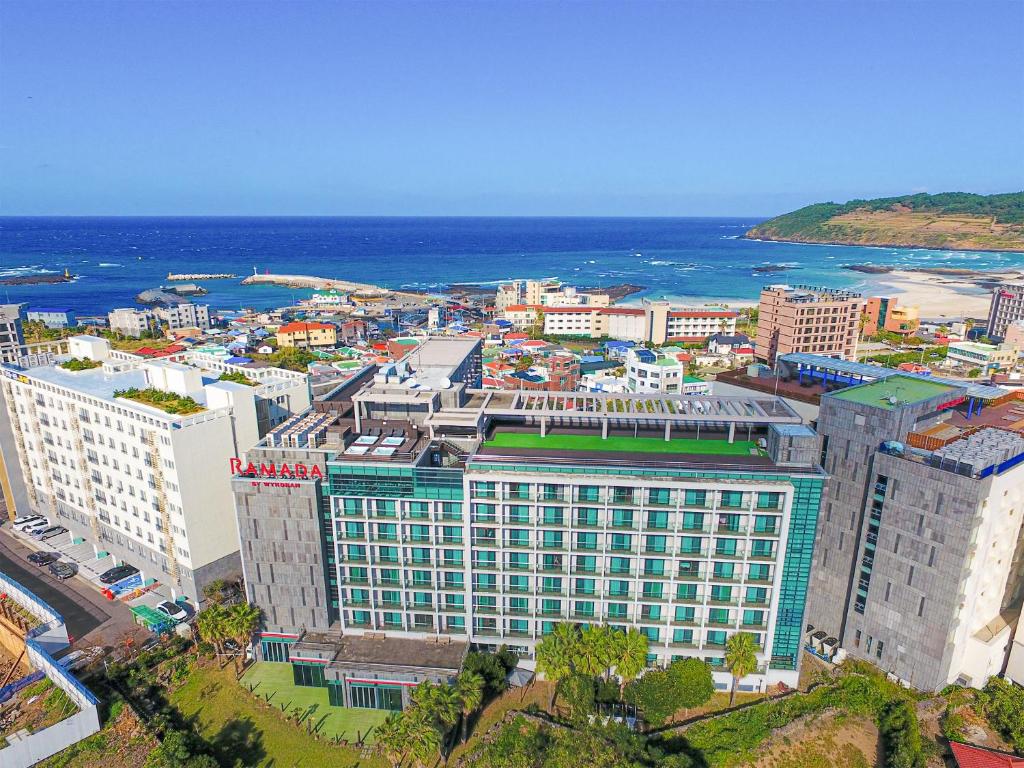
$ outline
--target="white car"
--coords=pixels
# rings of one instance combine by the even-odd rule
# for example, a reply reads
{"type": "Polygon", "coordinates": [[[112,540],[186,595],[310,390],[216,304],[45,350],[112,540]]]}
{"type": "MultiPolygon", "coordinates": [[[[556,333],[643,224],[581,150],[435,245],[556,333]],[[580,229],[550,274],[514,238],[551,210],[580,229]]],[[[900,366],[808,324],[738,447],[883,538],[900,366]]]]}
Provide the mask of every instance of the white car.
{"type": "Polygon", "coordinates": [[[178,623],[183,621],[188,618],[188,612],[175,602],[168,601],[164,601],[156,606],[156,610],[178,623]]]}
{"type": "Polygon", "coordinates": [[[43,519],[43,516],[36,514],[29,514],[25,515],[22,515],[14,519],[12,523],[12,527],[17,528],[29,523],[43,519]]]}
{"type": "Polygon", "coordinates": [[[24,533],[30,535],[47,529],[51,527],[49,520],[44,518],[24,525],[19,529],[24,533]]]}

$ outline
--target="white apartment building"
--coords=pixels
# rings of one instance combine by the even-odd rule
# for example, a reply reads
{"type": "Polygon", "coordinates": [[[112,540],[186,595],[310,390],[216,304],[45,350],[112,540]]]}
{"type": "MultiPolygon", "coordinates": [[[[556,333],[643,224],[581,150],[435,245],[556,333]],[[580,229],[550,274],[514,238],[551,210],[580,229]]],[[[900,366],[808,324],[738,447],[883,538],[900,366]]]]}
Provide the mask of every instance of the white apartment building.
{"type": "Polygon", "coordinates": [[[608,294],[579,292],[575,287],[562,285],[559,281],[520,280],[499,286],[496,293],[496,311],[502,313],[510,306],[523,304],[543,307],[582,306],[609,307],[612,301],[608,294]]]}
{"type": "Polygon", "coordinates": [[[117,308],[108,313],[109,327],[111,331],[135,338],[139,338],[144,332],[150,329],[154,317],[153,313],[147,310],[139,310],[132,308],[117,308]]]}
{"type": "Polygon", "coordinates": [[[26,304],[12,304],[0,305],[0,362],[16,362],[24,353],[23,323],[26,318],[26,304]]]}
{"type": "Polygon", "coordinates": [[[160,320],[168,324],[168,329],[172,331],[188,328],[198,328],[205,331],[210,328],[209,310],[208,305],[200,305],[185,302],[156,308],[155,313],[160,320]]]}
{"type": "Polygon", "coordinates": [[[13,365],[0,366],[0,382],[6,404],[6,418],[0,420],[0,442],[15,449],[5,454],[10,480],[25,487],[12,491],[12,497],[28,499],[28,508],[11,509],[11,513],[39,512],[92,544],[98,557],[107,552],[114,561],[139,567],[144,579],[156,579],[178,595],[200,600],[203,586],[211,580],[240,573],[228,462],[256,444],[265,432],[311,404],[306,374],[274,368],[249,369],[228,365],[212,356],[181,354],[173,360],[150,361],[110,349],[107,340],[80,335],[69,339],[69,357],[100,362],[99,367],[72,371],[59,363],[23,368],[13,365]],[[127,390],[154,390],[194,399],[197,409],[182,416],[124,395],[127,390]],[[218,380],[223,372],[243,373],[252,385],[218,380]]]}
{"type": "MultiPolygon", "coordinates": [[[[533,312],[542,311],[544,319],[544,333],[554,335],[572,335],[663,344],[670,341],[699,342],[719,333],[735,333],[738,312],[725,309],[672,308],[667,302],[647,302],[641,307],[606,307],[572,306],[533,308],[533,312]]],[[[517,319],[528,316],[530,306],[516,306],[514,314],[517,319]]]]}
{"type": "Polygon", "coordinates": [[[626,391],[636,393],[654,393],[695,395],[708,394],[711,389],[707,381],[686,375],[686,366],[674,356],[662,350],[654,350],[640,348],[628,350],[626,360],[626,391]]]}

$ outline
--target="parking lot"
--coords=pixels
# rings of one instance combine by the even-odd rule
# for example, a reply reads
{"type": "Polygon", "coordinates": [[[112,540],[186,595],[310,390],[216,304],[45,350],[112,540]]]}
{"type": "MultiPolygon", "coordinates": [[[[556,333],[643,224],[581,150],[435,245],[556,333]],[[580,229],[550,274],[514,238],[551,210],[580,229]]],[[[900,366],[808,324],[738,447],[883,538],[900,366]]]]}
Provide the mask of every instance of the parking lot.
{"type": "MultiPolygon", "coordinates": [[[[122,643],[128,634],[141,643],[151,635],[135,624],[128,605],[123,602],[107,600],[99,591],[98,575],[112,565],[108,558],[87,564],[79,563],[79,575],[61,582],[52,576],[47,568],[35,566],[27,560],[29,553],[40,550],[62,552],[62,559],[71,560],[70,554],[75,548],[88,547],[88,555],[93,551],[86,545],[71,545],[70,540],[59,546],[52,540],[42,544],[26,542],[24,538],[13,533],[8,522],[0,528],[0,570],[22,584],[60,613],[64,618],[75,647],[94,645],[114,646],[122,643]]],[[[160,599],[157,594],[146,599],[146,604],[154,603],[160,599]]]]}

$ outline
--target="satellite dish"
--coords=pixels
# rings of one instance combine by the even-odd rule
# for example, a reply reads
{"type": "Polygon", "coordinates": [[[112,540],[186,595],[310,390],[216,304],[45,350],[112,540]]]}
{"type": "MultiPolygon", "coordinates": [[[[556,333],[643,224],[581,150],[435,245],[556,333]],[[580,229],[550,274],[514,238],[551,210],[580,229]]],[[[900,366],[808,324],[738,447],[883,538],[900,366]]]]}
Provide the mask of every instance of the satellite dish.
{"type": "Polygon", "coordinates": [[[447,377],[443,377],[440,382],[440,388],[445,389],[452,387],[452,381],[447,377]]]}

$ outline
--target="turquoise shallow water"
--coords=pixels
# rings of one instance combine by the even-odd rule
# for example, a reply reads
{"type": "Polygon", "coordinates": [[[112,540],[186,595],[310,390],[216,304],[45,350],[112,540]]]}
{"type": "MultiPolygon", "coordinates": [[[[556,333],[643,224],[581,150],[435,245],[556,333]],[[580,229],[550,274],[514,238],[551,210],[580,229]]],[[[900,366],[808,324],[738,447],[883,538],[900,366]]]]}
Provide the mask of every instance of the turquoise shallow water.
{"type": "MultiPolygon", "coordinates": [[[[231,272],[243,276],[254,271],[321,275],[402,288],[435,289],[454,282],[488,283],[515,277],[557,277],[577,285],[594,286],[628,282],[645,286],[643,296],[696,300],[754,300],[762,284],[777,282],[817,284],[833,287],[864,287],[871,276],[843,269],[842,265],[870,263],[911,267],[932,266],[989,269],[1024,267],[1024,255],[754,242],[739,237],[758,219],[733,218],[169,218],[0,218],[0,276],[69,271],[80,276],[74,283],[40,286],[0,286],[0,299],[95,312],[133,304],[135,293],[162,283],[168,272],[231,272]],[[754,269],[772,264],[787,270],[759,275],[754,269]]],[[[271,286],[247,287],[234,280],[205,282],[210,293],[203,299],[216,308],[269,307],[292,301],[309,293],[271,286]]]]}

